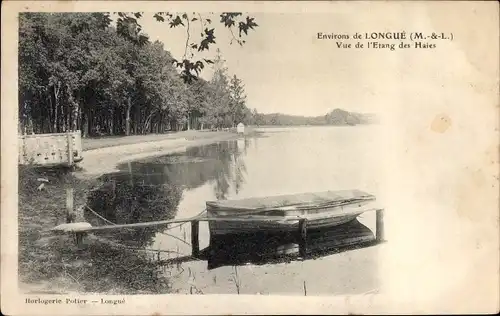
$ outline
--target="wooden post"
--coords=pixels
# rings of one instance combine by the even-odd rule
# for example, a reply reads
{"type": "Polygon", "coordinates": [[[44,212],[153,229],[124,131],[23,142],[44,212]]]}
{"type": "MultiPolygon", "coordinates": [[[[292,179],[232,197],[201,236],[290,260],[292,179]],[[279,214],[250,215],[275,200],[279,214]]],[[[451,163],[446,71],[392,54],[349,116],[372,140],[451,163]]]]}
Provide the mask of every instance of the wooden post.
{"type": "Polygon", "coordinates": [[[72,134],[71,132],[67,132],[67,140],[68,144],[67,149],[68,147],[68,165],[70,168],[73,164],[73,141],[72,134]]]}
{"type": "Polygon", "coordinates": [[[78,232],[76,234],[75,232],[75,237],[76,245],[79,246],[82,244],[84,235],[86,233],[78,232]]]}
{"type": "Polygon", "coordinates": [[[384,220],[383,216],[384,214],[384,210],[382,209],[380,209],[376,211],[376,240],[377,242],[381,242],[384,241],[384,220]]]}
{"type": "Polygon", "coordinates": [[[76,208],[75,207],[74,214],[74,221],[77,222],[85,222],[85,206],[81,206],[76,208]]]}
{"type": "MultiPolygon", "coordinates": [[[[74,189],[72,188],[67,188],[66,191],[66,222],[68,223],[72,223],[75,221],[76,213],[74,209],[74,189]]],[[[74,236],[76,245],[78,246],[82,243],[85,232],[76,232],[74,236]]]]}
{"type": "Polygon", "coordinates": [[[303,218],[299,220],[299,232],[298,232],[300,237],[299,242],[299,254],[304,260],[307,256],[307,219],[303,218]]]}
{"type": "Polygon", "coordinates": [[[195,220],[194,220],[192,221],[191,222],[191,237],[192,253],[192,257],[197,258],[199,257],[199,221],[195,220]]]}
{"type": "Polygon", "coordinates": [[[128,169],[130,177],[129,179],[130,183],[131,186],[134,187],[133,173],[132,170],[131,162],[130,161],[126,164],[128,164],[128,169]]]}
{"type": "Polygon", "coordinates": [[[73,188],[67,188],[66,191],[66,222],[68,223],[72,223],[74,220],[74,207],[73,192],[73,188]]]}

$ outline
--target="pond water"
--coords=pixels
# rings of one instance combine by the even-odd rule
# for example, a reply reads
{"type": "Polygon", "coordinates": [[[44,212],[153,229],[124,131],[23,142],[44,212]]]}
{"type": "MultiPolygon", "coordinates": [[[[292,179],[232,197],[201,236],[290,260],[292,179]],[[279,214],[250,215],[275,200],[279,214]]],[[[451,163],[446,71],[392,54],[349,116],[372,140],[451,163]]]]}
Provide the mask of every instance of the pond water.
{"type": "MultiPolygon", "coordinates": [[[[359,189],[378,196],[380,192],[379,183],[382,175],[377,126],[350,126],[346,127],[321,127],[275,128],[261,129],[261,135],[190,148],[185,152],[131,162],[118,166],[119,172],[103,176],[106,197],[94,198],[93,205],[102,216],[115,223],[126,223],[196,216],[204,210],[206,201],[332,190],[359,189]]],[[[230,265],[210,269],[205,261],[179,260],[176,267],[178,276],[171,278],[172,287],[179,292],[196,290],[205,293],[234,293],[235,289],[248,293],[301,293],[306,285],[306,279],[316,278],[323,265],[329,270],[332,263],[325,263],[323,258],[314,264],[304,261],[293,263],[265,263],[261,265],[245,265],[240,268],[238,278],[246,278],[245,285],[236,286],[234,274],[238,274],[237,267],[230,265]],[[277,274],[264,285],[254,277],[263,277],[269,274],[277,274]],[[304,275],[302,287],[299,277],[304,275]]],[[[158,259],[187,258],[191,255],[190,236],[190,225],[177,225],[171,227],[129,231],[113,237],[121,242],[135,247],[159,250],[158,259]]],[[[376,250],[370,250],[370,254],[362,255],[356,263],[350,258],[338,263],[345,271],[331,280],[325,280],[325,284],[308,290],[319,293],[346,292],[359,293],[368,291],[378,286],[376,250]],[[344,285],[333,285],[343,279],[344,285]],[[358,281],[352,276],[362,274],[358,281]],[[349,265],[354,271],[345,270],[349,265]]],[[[201,222],[200,227],[200,248],[209,247],[208,224],[201,222]]],[[[358,220],[374,232],[374,214],[364,213],[358,220]]],[[[169,271],[170,276],[177,274],[169,271]]]]}

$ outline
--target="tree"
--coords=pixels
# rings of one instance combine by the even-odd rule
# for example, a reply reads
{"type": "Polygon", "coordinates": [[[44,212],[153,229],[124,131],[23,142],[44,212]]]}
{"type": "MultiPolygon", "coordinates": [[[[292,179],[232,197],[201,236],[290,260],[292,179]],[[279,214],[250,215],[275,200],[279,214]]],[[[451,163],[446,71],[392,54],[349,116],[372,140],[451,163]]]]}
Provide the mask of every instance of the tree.
{"type": "Polygon", "coordinates": [[[230,113],[230,100],[229,83],[227,77],[227,68],[220,52],[220,50],[217,50],[217,54],[214,63],[214,72],[210,82],[211,86],[210,107],[207,113],[207,123],[216,128],[221,128],[231,126],[231,119],[228,114],[230,113]]]}
{"type": "Polygon", "coordinates": [[[246,106],[246,96],[244,90],[244,86],[242,80],[235,75],[231,79],[230,86],[229,88],[231,97],[230,110],[232,118],[232,122],[233,126],[237,125],[240,122],[248,123],[247,119],[249,110],[246,106]]]}
{"type": "Polygon", "coordinates": [[[188,85],[188,108],[187,112],[188,112],[187,128],[188,130],[192,128],[198,129],[203,129],[203,123],[202,117],[205,116],[211,105],[210,102],[210,87],[208,82],[201,78],[195,81],[188,85]]]}

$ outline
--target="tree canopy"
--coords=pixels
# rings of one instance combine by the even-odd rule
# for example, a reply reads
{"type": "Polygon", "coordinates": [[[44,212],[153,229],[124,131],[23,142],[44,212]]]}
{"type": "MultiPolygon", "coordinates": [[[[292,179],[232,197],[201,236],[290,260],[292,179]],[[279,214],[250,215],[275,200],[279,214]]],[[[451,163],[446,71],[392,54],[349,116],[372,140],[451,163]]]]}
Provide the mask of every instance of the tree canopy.
{"type": "MultiPolygon", "coordinates": [[[[110,13],[21,13],[19,20],[19,107],[20,128],[23,132],[50,133],[82,129],[84,136],[141,134],[189,129],[232,127],[241,121],[247,124],[251,118],[250,111],[246,105],[242,81],[235,76],[230,79],[219,51],[217,60],[195,60],[195,52],[209,49],[215,42],[215,27],[209,28],[213,20],[195,13],[173,14],[159,11],[153,16],[160,23],[169,23],[170,27],[186,27],[186,51],[180,60],[176,59],[166,50],[161,42],[151,42],[140,26],[141,13],[118,13],[115,27],[110,13]],[[194,38],[190,28],[191,23],[199,23],[206,28],[198,43],[190,40],[194,38]],[[207,81],[198,76],[206,64],[216,68],[212,80],[207,81]]],[[[240,45],[244,44],[244,36],[257,26],[252,17],[245,17],[240,13],[221,13],[219,17],[223,26],[231,30],[232,36],[240,45]],[[233,31],[233,27],[239,31],[237,37],[233,31]]]]}

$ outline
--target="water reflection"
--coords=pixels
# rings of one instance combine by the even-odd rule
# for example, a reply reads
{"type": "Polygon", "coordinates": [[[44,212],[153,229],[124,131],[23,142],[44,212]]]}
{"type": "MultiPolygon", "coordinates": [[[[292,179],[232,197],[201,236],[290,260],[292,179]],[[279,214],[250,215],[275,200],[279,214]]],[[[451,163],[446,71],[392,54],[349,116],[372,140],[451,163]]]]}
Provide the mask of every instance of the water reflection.
{"type": "Polygon", "coordinates": [[[236,191],[240,189],[245,180],[246,169],[243,157],[250,143],[250,139],[239,139],[237,140],[227,141],[201,146],[189,148],[185,153],[174,154],[161,157],[157,157],[134,162],[119,166],[119,169],[129,174],[131,178],[136,174],[143,175],[146,179],[147,183],[156,185],[165,183],[179,185],[187,189],[194,189],[199,187],[208,182],[214,183],[213,189],[218,199],[225,199],[232,184],[236,191]]]}
{"type": "MultiPolygon", "coordinates": [[[[250,144],[250,139],[239,139],[207,145],[189,148],[186,152],[132,162],[118,166],[119,172],[107,174],[100,178],[102,184],[90,193],[88,199],[88,206],[98,214],[98,216],[90,211],[86,212],[86,218],[92,225],[115,224],[124,224],[173,219],[176,215],[184,190],[191,190],[208,183],[212,185],[214,193],[217,199],[226,199],[232,187],[236,195],[245,183],[246,167],[244,161],[245,150],[250,144]]],[[[133,229],[110,233],[108,236],[130,246],[141,247],[147,247],[152,244],[157,233],[163,231],[166,227],[151,227],[149,228],[133,229]]],[[[183,239],[187,239],[184,233],[183,239]]]]}
{"type": "MultiPolygon", "coordinates": [[[[95,189],[89,194],[87,203],[90,208],[100,215],[98,216],[89,211],[85,214],[87,219],[92,225],[113,224],[128,224],[142,222],[171,219],[175,217],[182,195],[182,190],[180,186],[165,183],[152,185],[146,181],[147,179],[144,175],[136,174],[132,176],[127,174],[117,172],[101,177],[102,185],[95,189]]],[[[152,244],[155,234],[162,228],[150,227],[145,228],[122,230],[106,234],[116,240],[130,246],[141,247],[145,247],[152,244]]]]}
{"type": "MultiPolygon", "coordinates": [[[[207,261],[208,269],[214,269],[223,266],[244,265],[250,263],[259,265],[264,264],[282,262],[287,262],[297,259],[299,254],[299,235],[291,232],[285,233],[273,233],[261,232],[259,233],[219,236],[216,241],[212,239],[210,245],[203,250],[203,258],[207,261]]],[[[308,230],[307,245],[307,254],[309,258],[314,258],[358,248],[370,246],[376,244],[374,233],[367,227],[355,219],[348,223],[333,227],[312,230],[308,230]]]]}

